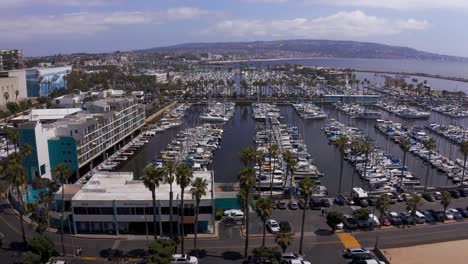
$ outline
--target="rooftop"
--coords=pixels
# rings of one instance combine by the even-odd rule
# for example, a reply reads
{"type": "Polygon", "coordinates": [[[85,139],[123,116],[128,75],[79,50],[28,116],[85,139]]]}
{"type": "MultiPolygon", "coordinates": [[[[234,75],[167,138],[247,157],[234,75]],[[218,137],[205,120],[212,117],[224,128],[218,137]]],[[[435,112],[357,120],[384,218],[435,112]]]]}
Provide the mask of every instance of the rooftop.
{"type": "MultiPolygon", "coordinates": [[[[88,201],[118,200],[129,201],[145,201],[152,200],[151,192],[144,186],[143,181],[133,180],[133,172],[112,172],[100,171],[93,175],[83,187],[73,198],[73,200],[88,201]]],[[[211,199],[211,195],[210,191],[212,187],[211,175],[211,171],[193,171],[193,178],[201,177],[208,181],[207,195],[201,198],[203,199],[211,199]]],[[[156,200],[169,200],[169,192],[170,188],[169,184],[161,184],[156,190],[156,200]]],[[[180,188],[175,182],[173,185],[174,200],[180,199],[180,188]]],[[[184,199],[190,200],[193,198],[188,187],[184,193],[184,199]]]]}
{"type": "Polygon", "coordinates": [[[27,121],[48,120],[57,120],[65,118],[68,115],[73,115],[83,110],[80,108],[62,108],[60,109],[32,109],[30,113],[30,114],[25,115],[21,115],[11,120],[16,121],[27,121]]]}

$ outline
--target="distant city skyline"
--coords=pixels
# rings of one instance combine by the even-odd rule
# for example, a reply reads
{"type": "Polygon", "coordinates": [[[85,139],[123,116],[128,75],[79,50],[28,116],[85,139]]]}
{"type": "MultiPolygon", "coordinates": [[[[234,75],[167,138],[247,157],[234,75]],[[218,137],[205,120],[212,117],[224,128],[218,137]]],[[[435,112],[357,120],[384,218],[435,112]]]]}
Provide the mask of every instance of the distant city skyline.
{"type": "Polygon", "coordinates": [[[467,24],[468,1],[454,0],[388,0],[384,1],[366,0],[181,0],[66,0],[1,0],[0,5],[0,29],[3,33],[0,39],[0,49],[18,48],[23,50],[24,56],[36,56],[83,52],[91,53],[108,52],[119,50],[125,51],[172,45],[191,42],[215,42],[295,39],[322,39],[364,41],[409,47],[424,51],[441,54],[468,57],[468,35],[463,26],[467,24]]]}

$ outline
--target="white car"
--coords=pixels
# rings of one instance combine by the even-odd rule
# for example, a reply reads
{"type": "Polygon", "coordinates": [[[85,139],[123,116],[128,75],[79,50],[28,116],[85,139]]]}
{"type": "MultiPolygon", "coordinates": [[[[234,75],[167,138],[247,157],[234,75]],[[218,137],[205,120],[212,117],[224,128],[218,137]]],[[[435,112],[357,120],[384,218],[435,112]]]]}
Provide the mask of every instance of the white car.
{"type": "Polygon", "coordinates": [[[448,210],[446,211],[445,212],[445,219],[448,220],[453,220],[454,218],[454,217],[453,213],[449,210],[448,210]]]}
{"type": "Polygon", "coordinates": [[[227,213],[229,214],[225,214],[225,216],[232,219],[236,221],[239,221],[244,219],[244,213],[242,211],[238,210],[229,210],[227,211],[231,211],[227,213]]]}
{"type": "Polygon", "coordinates": [[[306,261],[298,259],[292,259],[287,262],[289,264],[312,264],[308,261],[306,261]]]}
{"type": "Polygon", "coordinates": [[[357,247],[353,247],[351,248],[347,248],[344,252],[345,257],[350,258],[351,258],[355,255],[357,255],[365,253],[370,253],[370,251],[364,248],[357,247]]]}
{"type": "Polygon", "coordinates": [[[282,253],[281,256],[281,262],[287,262],[291,260],[303,260],[303,257],[300,255],[295,254],[291,252],[287,253],[282,253]]]}
{"type": "Polygon", "coordinates": [[[172,260],[169,262],[172,264],[198,264],[198,260],[196,257],[187,255],[188,254],[176,254],[172,255],[172,260]]]}
{"type": "Polygon", "coordinates": [[[373,214],[369,214],[368,218],[370,223],[374,226],[380,226],[380,222],[377,216],[373,214]]]}
{"type": "Polygon", "coordinates": [[[266,222],[266,226],[269,231],[270,232],[274,234],[274,233],[278,233],[280,231],[280,227],[277,221],[272,219],[270,219],[266,222]]]}
{"type": "Polygon", "coordinates": [[[223,214],[225,215],[223,216],[229,216],[235,213],[239,213],[237,212],[243,213],[241,210],[237,209],[231,209],[229,210],[225,210],[223,214]]]}

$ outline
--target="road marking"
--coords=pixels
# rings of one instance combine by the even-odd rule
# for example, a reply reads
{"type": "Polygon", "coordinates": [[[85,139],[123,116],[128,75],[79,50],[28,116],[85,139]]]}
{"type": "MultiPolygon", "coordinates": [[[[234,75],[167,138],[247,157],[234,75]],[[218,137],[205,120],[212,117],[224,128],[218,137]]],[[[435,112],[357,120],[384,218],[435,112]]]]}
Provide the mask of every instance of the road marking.
{"type": "Polygon", "coordinates": [[[113,247],[111,248],[114,250],[115,250],[119,247],[120,243],[120,240],[116,240],[114,243],[113,247]]]}
{"type": "Polygon", "coordinates": [[[357,247],[361,247],[360,243],[357,240],[352,234],[344,233],[340,233],[342,234],[337,234],[342,243],[345,247],[346,248],[357,247]]]}
{"type": "Polygon", "coordinates": [[[80,260],[86,260],[91,261],[98,260],[98,258],[96,257],[92,257],[88,256],[90,257],[80,257],[80,260]]]}

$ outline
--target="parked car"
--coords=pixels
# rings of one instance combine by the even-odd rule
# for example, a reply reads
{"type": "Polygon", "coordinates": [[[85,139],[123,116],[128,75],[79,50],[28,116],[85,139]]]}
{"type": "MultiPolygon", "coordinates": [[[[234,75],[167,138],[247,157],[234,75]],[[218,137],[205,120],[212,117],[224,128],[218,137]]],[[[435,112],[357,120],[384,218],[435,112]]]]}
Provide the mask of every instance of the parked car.
{"type": "Polygon", "coordinates": [[[360,206],[366,208],[364,207],[368,207],[369,204],[367,199],[359,199],[359,204],[360,206]]]}
{"type": "Polygon", "coordinates": [[[271,263],[271,259],[269,258],[257,256],[248,256],[248,258],[241,263],[246,264],[264,264],[271,263]]]}
{"type": "Polygon", "coordinates": [[[289,230],[291,231],[292,229],[290,223],[287,221],[282,221],[279,223],[280,229],[281,230],[289,230]]]}
{"type": "Polygon", "coordinates": [[[451,197],[456,199],[460,198],[460,193],[456,190],[450,190],[449,192],[451,196],[451,197]]]}
{"type": "Polygon", "coordinates": [[[369,253],[362,253],[360,254],[356,254],[352,256],[352,261],[350,263],[354,264],[355,263],[362,263],[362,261],[374,259],[374,257],[369,253]]]}
{"type": "Polygon", "coordinates": [[[443,210],[431,210],[433,209],[429,210],[429,213],[430,211],[433,217],[436,221],[443,221],[445,218],[445,214],[443,210]]]}
{"type": "Polygon", "coordinates": [[[466,209],[460,208],[456,208],[461,214],[464,218],[467,218],[468,216],[468,210],[466,209]]]}
{"type": "Polygon", "coordinates": [[[436,199],[434,195],[430,193],[425,193],[422,196],[426,201],[430,202],[434,202],[436,199]]]}
{"type": "Polygon", "coordinates": [[[289,209],[293,210],[297,210],[299,207],[297,200],[293,199],[291,199],[288,205],[289,205],[289,209]]]}
{"type": "Polygon", "coordinates": [[[446,210],[445,213],[445,219],[448,220],[454,220],[454,216],[452,212],[448,210],[446,210]]]}
{"type": "Polygon", "coordinates": [[[176,254],[172,255],[172,258],[170,262],[172,264],[198,264],[198,260],[196,257],[187,255],[188,254],[176,254]]]}
{"type": "Polygon", "coordinates": [[[388,218],[390,221],[392,225],[397,225],[397,226],[402,224],[402,221],[400,216],[395,212],[391,212],[387,211],[386,213],[385,211],[385,214],[388,218]]]}
{"type": "Polygon", "coordinates": [[[349,248],[345,249],[343,255],[348,258],[352,258],[353,256],[362,254],[366,253],[369,254],[370,252],[369,250],[364,248],[358,247],[351,247],[353,248],[349,248]]]}
{"type": "Polygon", "coordinates": [[[344,205],[344,201],[340,196],[336,196],[334,199],[333,203],[337,205],[344,205]]]}
{"type": "Polygon", "coordinates": [[[370,197],[367,199],[370,206],[376,206],[378,202],[378,197],[370,197]]]}
{"type": "Polygon", "coordinates": [[[378,217],[377,216],[373,214],[369,214],[369,217],[368,218],[370,222],[373,226],[380,226],[380,222],[378,217]]]}
{"type": "Polygon", "coordinates": [[[287,209],[287,204],[286,200],[281,200],[279,201],[278,201],[277,205],[277,209],[287,209]]]}
{"type": "Polygon", "coordinates": [[[357,229],[358,225],[358,224],[355,218],[352,216],[348,214],[344,214],[346,215],[343,215],[343,223],[345,227],[345,228],[350,229],[357,229]]]}
{"type": "Polygon", "coordinates": [[[401,214],[400,212],[400,217],[402,221],[403,224],[411,224],[415,223],[413,216],[412,217],[411,213],[407,212],[402,212],[401,214]]]}
{"type": "Polygon", "coordinates": [[[228,210],[225,210],[223,214],[225,215],[223,216],[230,216],[235,213],[239,213],[237,212],[243,213],[241,210],[237,209],[232,209],[228,210]]]}
{"type": "Polygon", "coordinates": [[[303,260],[303,257],[301,255],[295,254],[291,252],[287,252],[289,253],[282,253],[281,256],[281,263],[286,263],[290,260],[303,260]]]}
{"type": "Polygon", "coordinates": [[[455,220],[463,220],[464,217],[463,216],[457,209],[453,208],[448,208],[447,211],[450,211],[452,213],[454,221],[455,220]]]}
{"type": "Polygon", "coordinates": [[[316,197],[311,197],[310,202],[309,200],[309,205],[311,209],[313,209],[317,210],[321,208],[322,208],[322,204],[321,203],[320,198],[316,197]]]}
{"type": "Polygon", "coordinates": [[[393,193],[387,193],[388,197],[389,197],[390,201],[391,204],[395,204],[397,202],[397,198],[395,194],[393,193]]]}
{"type": "Polygon", "coordinates": [[[435,199],[437,200],[441,200],[442,198],[442,193],[437,191],[438,192],[434,192],[435,199]]]}
{"type": "Polygon", "coordinates": [[[301,199],[298,200],[298,205],[300,209],[305,209],[306,205],[305,200],[301,198],[301,199]]]}
{"type": "Polygon", "coordinates": [[[464,189],[459,189],[459,193],[461,197],[467,197],[468,195],[468,189],[466,189],[462,188],[464,189]]]}
{"type": "Polygon", "coordinates": [[[286,263],[289,264],[312,264],[308,261],[296,259],[291,259],[293,260],[290,260],[286,263]]]}
{"type": "Polygon", "coordinates": [[[436,220],[433,216],[431,212],[428,210],[424,210],[426,211],[422,211],[422,213],[425,217],[426,219],[426,223],[432,223],[436,221],[436,220]]]}
{"type": "Polygon", "coordinates": [[[266,225],[267,229],[269,232],[274,234],[279,232],[280,231],[280,227],[277,221],[273,219],[269,219],[268,221],[267,219],[266,225]]]}
{"type": "Polygon", "coordinates": [[[330,203],[328,199],[327,198],[324,198],[320,199],[321,206],[324,207],[330,207],[330,203]]]}
{"type": "Polygon", "coordinates": [[[383,217],[383,220],[382,225],[385,226],[390,226],[391,224],[391,222],[388,217],[383,217]]]}
{"type": "Polygon", "coordinates": [[[236,221],[239,221],[244,219],[244,213],[242,211],[238,210],[231,210],[230,214],[226,215],[228,216],[225,216],[236,221]]]}

